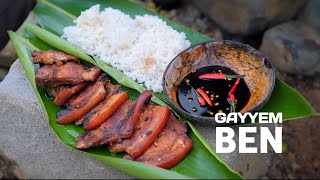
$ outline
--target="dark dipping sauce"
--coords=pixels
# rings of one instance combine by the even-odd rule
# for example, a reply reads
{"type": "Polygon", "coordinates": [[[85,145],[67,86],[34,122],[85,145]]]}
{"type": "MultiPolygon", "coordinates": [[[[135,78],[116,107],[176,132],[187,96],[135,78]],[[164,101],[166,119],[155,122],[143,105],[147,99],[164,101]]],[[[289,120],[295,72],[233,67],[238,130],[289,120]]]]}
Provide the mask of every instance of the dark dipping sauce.
{"type": "MultiPolygon", "coordinates": [[[[229,92],[237,79],[238,78],[218,79],[199,79],[198,76],[208,73],[219,73],[231,75],[235,75],[236,73],[230,69],[222,66],[207,66],[209,67],[199,68],[195,73],[189,73],[181,82],[178,88],[177,95],[179,104],[183,109],[192,114],[199,116],[213,117],[216,113],[221,112],[228,114],[230,111],[230,105],[227,100],[229,92]],[[198,88],[202,88],[206,93],[211,100],[213,106],[211,107],[206,103],[203,107],[199,103],[195,92],[194,91],[198,88]]],[[[249,89],[246,84],[242,77],[234,92],[235,98],[235,111],[238,112],[246,105],[249,99],[251,94],[249,89]]]]}

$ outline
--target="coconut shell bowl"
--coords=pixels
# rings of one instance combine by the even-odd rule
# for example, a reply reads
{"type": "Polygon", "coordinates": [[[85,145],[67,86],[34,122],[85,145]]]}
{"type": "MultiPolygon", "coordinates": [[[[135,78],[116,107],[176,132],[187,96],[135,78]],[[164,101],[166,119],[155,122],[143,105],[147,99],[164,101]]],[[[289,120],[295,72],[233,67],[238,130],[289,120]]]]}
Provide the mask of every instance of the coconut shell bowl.
{"type": "MultiPolygon", "coordinates": [[[[261,52],[248,45],[233,41],[223,40],[220,41],[215,41],[205,42],[191,47],[183,51],[174,58],[167,67],[163,76],[163,81],[162,83],[165,94],[169,104],[174,110],[187,119],[194,122],[203,122],[215,124],[214,117],[199,115],[186,110],[182,106],[178,98],[178,94],[179,86],[188,74],[195,73],[202,68],[220,66],[232,70],[235,74],[246,75],[242,78],[250,94],[245,105],[240,109],[234,112],[246,113],[244,112],[257,112],[265,105],[271,96],[275,83],[275,70],[272,65],[261,52]]],[[[240,98],[241,94],[236,95],[240,98]]],[[[211,95],[213,99],[215,97],[211,95]]]]}

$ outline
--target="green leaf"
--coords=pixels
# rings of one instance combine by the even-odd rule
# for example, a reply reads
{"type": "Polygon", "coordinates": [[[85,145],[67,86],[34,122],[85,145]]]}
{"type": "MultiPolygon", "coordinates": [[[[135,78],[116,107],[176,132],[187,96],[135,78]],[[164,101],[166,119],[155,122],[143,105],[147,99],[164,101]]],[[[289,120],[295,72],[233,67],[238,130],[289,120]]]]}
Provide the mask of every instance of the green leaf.
{"type": "Polygon", "coordinates": [[[261,111],[268,112],[273,112],[275,113],[282,112],[283,116],[283,120],[291,120],[304,117],[310,116],[314,116],[319,115],[312,107],[308,101],[300,94],[294,89],[289,86],[283,82],[281,80],[277,79],[275,85],[274,90],[270,99],[266,105],[265,105],[261,111]]]}

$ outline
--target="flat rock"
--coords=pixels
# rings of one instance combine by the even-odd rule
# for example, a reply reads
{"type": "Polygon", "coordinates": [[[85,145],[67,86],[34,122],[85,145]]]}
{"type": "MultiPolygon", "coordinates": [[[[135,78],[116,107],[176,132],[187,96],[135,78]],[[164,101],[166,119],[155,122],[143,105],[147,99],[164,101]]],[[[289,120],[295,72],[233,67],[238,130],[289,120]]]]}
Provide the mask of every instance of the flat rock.
{"type": "MultiPolygon", "coordinates": [[[[12,66],[7,76],[0,84],[0,138],[1,150],[19,165],[27,179],[34,178],[84,178],[88,179],[99,178],[111,178],[115,179],[124,178],[133,178],[121,172],[86,155],[80,151],[71,149],[62,144],[49,125],[45,115],[42,110],[24,73],[24,71],[19,61],[16,61],[12,66]]],[[[263,177],[266,173],[272,161],[273,153],[261,154],[240,154],[235,151],[234,153],[220,154],[221,158],[234,169],[247,178],[256,178],[263,177]]],[[[197,128],[213,147],[215,147],[215,128],[201,125],[197,128]]],[[[256,144],[259,144],[259,134],[256,134],[256,144]]],[[[236,134],[235,141],[238,142],[237,131],[237,127],[235,127],[236,134]]],[[[267,125],[271,128],[275,125],[267,125]]]]}
{"type": "Polygon", "coordinates": [[[209,17],[213,20],[225,30],[230,33],[247,35],[251,33],[262,31],[268,27],[275,25],[290,19],[303,7],[307,0],[253,0],[255,1],[249,0],[193,0],[194,4],[203,12],[209,17]]]}
{"type": "Polygon", "coordinates": [[[314,29],[299,21],[291,21],[278,25],[268,30],[264,34],[262,44],[259,50],[264,53],[278,70],[283,71],[289,73],[307,75],[312,75],[320,73],[320,34],[315,31],[314,29]]]}

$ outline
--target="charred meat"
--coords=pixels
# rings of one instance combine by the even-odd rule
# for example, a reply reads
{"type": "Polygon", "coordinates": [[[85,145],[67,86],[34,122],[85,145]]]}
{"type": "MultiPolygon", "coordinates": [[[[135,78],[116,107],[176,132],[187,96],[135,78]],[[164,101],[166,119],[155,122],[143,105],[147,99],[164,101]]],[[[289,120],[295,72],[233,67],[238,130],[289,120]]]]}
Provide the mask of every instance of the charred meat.
{"type": "MultiPolygon", "coordinates": [[[[107,96],[104,98],[107,99],[111,96],[121,91],[121,87],[119,85],[115,85],[111,84],[110,80],[107,80],[105,83],[105,88],[107,92],[107,96]]],[[[90,111],[91,114],[95,114],[101,108],[102,104],[99,104],[99,105],[95,107],[95,108],[90,111]]],[[[85,114],[85,116],[75,122],[76,125],[80,125],[82,124],[84,119],[86,116],[85,114]]]]}
{"type": "Polygon", "coordinates": [[[97,67],[93,67],[88,69],[85,69],[82,65],[74,63],[75,62],[67,62],[66,64],[59,66],[55,64],[51,65],[45,65],[43,66],[37,71],[36,76],[36,82],[37,86],[45,86],[54,87],[62,85],[68,85],[72,84],[72,85],[80,83],[86,81],[93,81],[101,74],[101,70],[97,67]]]}
{"type": "Polygon", "coordinates": [[[81,83],[74,85],[69,85],[57,86],[60,87],[57,93],[54,94],[55,99],[54,100],[54,104],[58,106],[61,106],[66,103],[66,102],[70,97],[84,89],[88,84],[90,82],[81,82],[81,83]]]}
{"type": "Polygon", "coordinates": [[[118,93],[113,95],[106,99],[99,105],[99,109],[94,112],[89,112],[84,118],[83,122],[83,126],[86,131],[89,131],[94,129],[98,127],[102,124],[111,116],[112,116],[115,111],[120,107],[122,103],[126,101],[128,98],[129,97],[127,92],[120,92],[118,93]]]}
{"type": "Polygon", "coordinates": [[[67,108],[59,111],[56,116],[57,123],[62,125],[74,122],[78,125],[82,124],[86,132],[77,137],[76,149],[82,149],[99,146],[108,145],[110,151],[115,152],[125,152],[128,154],[123,158],[167,169],[171,168],[183,160],[192,149],[192,141],[186,134],[187,130],[186,126],[175,117],[167,107],[158,106],[153,104],[148,104],[152,96],[152,92],[146,91],[142,92],[136,101],[129,100],[128,92],[123,91],[119,85],[113,85],[105,74],[101,74],[101,69],[95,66],[91,67],[86,67],[80,64],[80,60],[73,56],[60,52],[51,50],[47,51],[33,51],[32,55],[34,63],[38,63],[45,64],[37,71],[35,79],[37,86],[47,87],[47,95],[54,98],[54,104],[58,106],[63,106],[67,108]]]}
{"type": "Polygon", "coordinates": [[[81,135],[77,138],[77,143],[76,148],[79,149],[83,149],[92,147],[96,146],[100,146],[107,143],[116,142],[121,139],[120,135],[119,130],[121,127],[127,120],[131,116],[131,112],[132,112],[135,104],[136,103],[130,100],[127,100],[127,101],[123,103],[115,113],[105,122],[99,127],[97,129],[93,130],[81,135]]]}
{"type": "MultiPolygon", "coordinates": [[[[168,169],[176,165],[183,160],[192,149],[192,140],[186,135],[187,129],[183,124],[172,115],[171,116],[165,128],[161,132],[150,148],[147,149],[146,152],[136,159],[134,160],[136,161],[155,166],[168,169]]],[[[126,159],[133,159],[129,156],[125,156],[126,159]]]]}
{"type": "Polygon", "coordinates": [[[136,126],[143,108],[149,101],[152,95],[149,91],[145,91],[138,97],[137,102],[135,102],[128,100],[122,104],[116,112],[105,122],[98,128],[80,136],[77,139],[77,148],[82,149],[101,145],[119,141],[122,139],[127,139],[132,137],[135,131],[136,126]]]}
{"type": "Polygon", "coordinates": [[[166,124],[170,116],[170,112],[169,108],[160,106],[151,105],[149,104],[141,115],[137,126],[136,131],[132,138],[124,140],[120,143],[115,143],[110,145],[110,150],[113,152],[121,152],[125,151],[134,158],[136,158],[143,154],[152,144],[155,139],[161,131],[166,124]]]}
{"type": "Polygon", "coordinates": [[[67,124],[75,121],[81,118],[85,115],[93,108],[103,101],[103,100],[107,94],[107,93],[104,87],[104,83],[103,80],[99,80],[93,83],[92,83],[83,91],[77,96],[71,98],[67,103],[67,109],[59,111],[57,114],[57,123],[62,124],[67,124]]]}
{"type": "Polygon", "coordinates": [[[69,61],[70,62],[80,63],[80,61],[77,57],[63,53],[64,52],[59,52],[51,50],[45,51],[38,51],[34,50],[32,53],[33,62],[36,63],[41,63],[50,65],[52,64],[56,64],[59,66],[69,61]]]}

